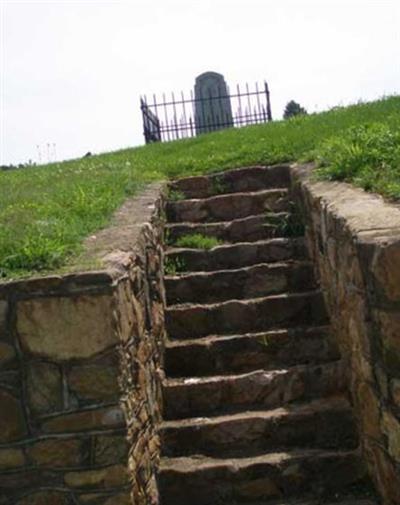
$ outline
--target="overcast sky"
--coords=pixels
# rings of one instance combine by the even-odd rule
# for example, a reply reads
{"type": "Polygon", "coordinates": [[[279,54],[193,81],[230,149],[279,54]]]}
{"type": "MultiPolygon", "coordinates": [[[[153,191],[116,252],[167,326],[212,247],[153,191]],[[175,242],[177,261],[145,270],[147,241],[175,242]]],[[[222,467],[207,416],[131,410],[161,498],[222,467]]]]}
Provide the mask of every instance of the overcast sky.
{"type": "Polygon", "coordinates": [[[95,153],[143,144],[139,95],[192,89],[197,74],[210,70],[223,73],[229,85],[268,80],[270,86],[273,117],[280,118],[286,102],[293,98],[310,111],[320,111],[335,105],[373,99],[400,91],[400,0],[309,0],[226,0],[36,1],[1,1],[1,129],[0,164],[26,162],[30,159],[44,162],[55,157],[59,160],[82,156],[88,151],[95,153]]]}

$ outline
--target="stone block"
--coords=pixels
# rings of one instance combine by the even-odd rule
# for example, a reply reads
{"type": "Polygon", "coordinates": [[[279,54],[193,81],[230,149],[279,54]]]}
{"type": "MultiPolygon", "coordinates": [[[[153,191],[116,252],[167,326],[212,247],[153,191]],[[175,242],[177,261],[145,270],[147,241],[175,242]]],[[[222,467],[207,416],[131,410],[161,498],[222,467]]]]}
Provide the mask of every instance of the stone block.
{"type": "Polygon", "coordinates": [[[153,347],[148,334],[146,334],[145,338],[142,339],[139,343],[137,347],[137,355],[136,359],[142,366],[146,364],[149,360],[153,352],[153,347]]]}
{"type": "Polygon", "coordinates": [[[18,400],[8,392],[0,389],[0,443],[7,443],[19,440],[26,435],[26,429],[23,411],[20,401],[18,400]]]}
{"type": "Polygon", "coordinates": [[[113,399],[118,400],[120,393],[118,380],[119,372],[118,366],[113,366],[88,365],[79,367],[73,367],[68,375],[68,383],[71,390],[80,400],[107,402],[113,399]]]}
{"type": "Polygon", "coordinates": [[[95,437],[94,452],[94,463],[97,465],[109,465],[127,461],[128,457],[128,443],[126,438],[124,435],[100,436],[95,437]]]}
{"type": "Polygon", "coordinates": [[[111,497],[107,499],[104,503],[104,505],[132,505],[132,503],[131,498],[129,493],[121,493],[119,494],[111,497]]]}
{"type": "MultiPolygon", "coordinates": [[[[4,472],[0,472],[0,489],[3,493],[6,492],[12,492],[17,490],[21,491],[25,489],[34,489],[38,484],[40,477],[39,472],[35,468],[29,467],[31,468],[18,468],[17,470],[4,472]]],[[[51,482],[46,483],[50,486],[51,482]]],[[[0,496],[2,496],[1,492],[0,496]]]]}
{"type": "Polygon", "coordinates": [[[380,396],[385,400],[387,400],[389,395],[389,387],[388,376],[385,369],[378,365],[376,366],[375,367],[375,375],[379,388],[380,396]]]}
{"type": "Polygon", "coordinates": [[[400,240],[391,240],[387,243],[378,242],[376,247],[377,249],[372,266],[372,272],[386,296],[390,301],[400,301],[400,240]]]}
{"type": "Polygon", "coordinates": [[[63,439],[53,438],[55,439],[41,440],[30,447],[28,451],[28,455],[32,462],[36,465],[52,468],[57,467],[77,466],[81,464],[81,444],[80,440],[72,439],[63,439]]]}
{"type": "Polygon", "coordinates": [[[159,302],[152,302],[151,307],[151,330],[156,339],[163,339],[165,335],[165,327],[164,308],[163,304],[159,302]]]}
{"type": "Polygon", "coordinates": [[[368,448],[369,458],[369,462],[372,474],[376,483],[378,490],[383,498],[383,503],[390,505],[397,505],[400,501],[400,475],[395,465],[387,453],[386,449],[366,439],[365,442],[368,448]]]}
{"type": "Polygon", "coordinates": [[[266,476],[236,484],[235,487],[235,491],[239,498],[246,500],[252,499],[253,500],[257,499],[277,497],[281,495],[281,492],[277,485],[270,477],[266,476]]]}
{"type": "Polygon", "coordinates": [[[57,297],[41,298],[19,302],[17,308],[17,330],[23,350],[29,354],[46,357],[52,360],[65,360],[89,358],[118,343],[118,338],[112,324],[112,312],[113,308],[112,297],[106,295],[96,296],[82,295],[77,297],[57,297]]]}
{"type": "Polygon", "coordinates": [[[356,394],[357,410],[361,417],[360,421],[363,429],[363,435],[379,441],[382,436],[380,421],[380,403],[378,398],[371,385],[365,382],[362,382],[355,386],[356,394]]]}
{"type": "Polygon", "coordinates": [[[398,379],[393,379],[390,384],[391,393],[392,399],[396,406],[400,408],[400,380],[398,379]]]}
{"type": "Polygon", "coordinates": [[[65,474],[64,479],[67,486],[80,489],[85,488],[109,488],[126,485],[129,481],[127,472],[125,466],[121,465],[116,465],[96,470],[69,472],[65,474]]]}
{"type": "Polygon", "coordinates": [[[375,315],[380,325],[380,335],[383,346],[383,356],[385,364],[389,372],[396,376],[400,377],[400,312],[394,312],[376,311],[375,315]]]}
{"type": "Polygon", "coordinates": [[[8,448],[6,449],[0,449],[0,470],[10,469],[23,466],[25,463],[25,456],[23,450],[19,448],[8,448]]]}
{"type": "Polygon", "coordinates": [[[44,422],[42,426],[43,431],[47,433],[64,433],[83,432],[96,429],[112,429],[125,427],[125,419],[123,411],[119,406],[114,406],[76,412],[63,415],[52,418],[44,422]]]}
{"type": "Polygon", "coordinates": [[[17,502],[17,505],[68,505],[72,504],[70,494],[66,492],[52,491],[45,491],[41,491],[35,492],[26,496],[17,502]]]}
{"type": "Polygon", "coordinates": [[[14,347],[11,345],[0,341],[0,368],[2,368],[8,365],[12,364],[16,357],[16,353],[14,347]]]}
{"type": "Polygon", "coordinates": [[[0,300],[0,339],[4,338],[6,330],[7,323],[8,303],[8,302],[4,300],[0,300]]]}
{"type": "Polygon", "coordinates": [[[139,301],[133,294],[129,283],[127,281],[120,283],[117,294],[118,298],[118,309],[120,332],[122,340],[126,341],[133,336],[139,336],[143,334],[145,330],[145,309],[144,304],[139,301]]]}
{"type": "Polygon", "coordinates": [[[14,394],[19,396],[21,389],[21,375],[20,371],[15,369],[5,370],[0,372],[0,387],[8,390],[14,394]]]}
{"type": "Polygon", "coordinates": [[[62,388],[62,377],[61,372],[58,366],[54,364],[42,362],[30,362],[27,367],[27,382],[26,386],[28,395],[28,401],[30,409],[33,415],[41,415],[59,411],[63,409],[62,388]]]}
{"type": "Polygon", "coordinates": [[[128,492],[123,492],[123,493],[116,491],[116,494],[111,495],[107,494],[105,499],[104,493],[101,494],[97,493],[90,493],[80,494],[79,499],[79,504],[98,505],[132,505],[133,503],[128,492]]]}
{"type": "Polygon", "coordinates": [[[160,500],[157,481],[155,473],[153,473],[153,474],[148,482],[147,482],[145,490],[146,496],[146,502],[150,505],[159,505],[160,500]]]}
{"type": "Polygon", "coordinates": [[[384,411],[382,418],[382,431],[386,434],[388,442],[388,447],[389,453],[396,462],[400,464],[400,422],[394,415],[387,411],[384,411]]]}

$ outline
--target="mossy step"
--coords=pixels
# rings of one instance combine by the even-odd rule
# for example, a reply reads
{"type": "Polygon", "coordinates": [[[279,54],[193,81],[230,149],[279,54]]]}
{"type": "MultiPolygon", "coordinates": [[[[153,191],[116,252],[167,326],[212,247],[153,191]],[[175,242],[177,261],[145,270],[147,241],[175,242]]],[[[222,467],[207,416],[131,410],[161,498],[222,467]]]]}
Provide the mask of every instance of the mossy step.
{"type": "Polygon", "coordinates": [[[275,238],[251,242],[241,242],[234,244],[224,244],[213,248],[209,250],[185,248],[169,248],[166,252],[166,264],[173,265],[177,273],[182,272],[207,271],[213,271],[232,268],[238,268],[257,264],[279,262],[295,259],[301,260],[307,258],[307,253],[304,237],[297,238],[275,238]]]}
{"type": "Polygon", "coordinates": [[[167,243],[172,246],[182,237],[190,235],[200,235],[208,237],[214,237],[223,242],[230,243],[259,241],[271,238],[284,236],[285,232],[285,224],[290,218],[288,212],[281,212],[267,217],[266,213],[248,216],[243,218],[211,223],[193,223],[189,222],[174,224],[167,224],[166,229],[167,243]]]}

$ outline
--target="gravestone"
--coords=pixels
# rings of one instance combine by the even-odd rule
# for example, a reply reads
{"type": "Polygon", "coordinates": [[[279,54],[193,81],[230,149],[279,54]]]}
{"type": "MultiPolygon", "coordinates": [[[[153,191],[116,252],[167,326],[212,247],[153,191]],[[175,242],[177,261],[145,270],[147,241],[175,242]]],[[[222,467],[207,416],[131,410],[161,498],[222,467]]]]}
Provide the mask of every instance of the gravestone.
{"type": "Polygon", "coordinates": [[[206,72],[197,77],[195,83],[195,122],[196,134],[204,133],[229,127],[233,127],[233,121],[231,104],[228,89],[224,78],[221,74],[214,72],[206,72]]]}

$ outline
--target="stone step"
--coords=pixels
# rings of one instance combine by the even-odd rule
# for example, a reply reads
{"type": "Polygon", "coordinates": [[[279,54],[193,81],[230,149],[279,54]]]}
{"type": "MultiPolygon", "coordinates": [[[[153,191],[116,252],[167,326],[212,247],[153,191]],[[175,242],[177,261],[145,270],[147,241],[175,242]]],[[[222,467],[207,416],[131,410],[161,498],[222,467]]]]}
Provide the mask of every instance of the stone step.
{"type": "MultiPolygon", "coordinates": [[[[366,498],[359,498],[355,496],[339,497],[334,492],[334,496],[323,498],[324,501],[321,501],[321,498],[304,497],[300,500],[290,498],[286,499],[262,501],[245,501],[246,505],[381,505],[376,499],[366,498]]],[[[224,505],[237,505],[237,502],[233,503],[224,503],[224,505]]]]}
{"type": "Polygon", "coordinates": [[[208,175],[189,177],[176,180],[170,183],[171,190],[180,192],[187,198],[205,198],[213,195],[229,193],[255,191],[261,190],[267,188],[279,188],[288,187],[290,183],[289,165],[276,165],[274,166],[257,166],[234,169],[208,175]]]}
{"type": "Polygon", "coordinates": [[[287,293],[246,300],[232,300],[211,304],[186,304],[167,307],[165,312],[167,333],[172,338],[194,338],[215,334],[240,334],[252,332],[266,331],[275,328],[286,328],[298,326],[317,325],[322,325],[326,323],[327,319],[323,297],[320,291],[315,290],[310,292],[298,293],[287,293]]]}
{"type": "Polygon", "coordinates": [[[223,242],[229,243],[233,243],[249,241],[256,241],[268,239],[276,237],[282,237],[285,232],[283,228],[283,224],[289,219],[288,213],[282,212],[269,217],[265,214],[252,215],[244,218],[212,223],[189,223],[167,224],[166,229],[167,243],[171,245],[175,244],[178,239],[184,236],[198,234],[209,237],[214,237],[223,242]],[[278,226],[278,222],[282,223],[282,226],[278,226]]]}
{"type": "Polygon", "coordinates": [[[283,263],[261,264],[238,269],[190,273],[183,275],[165,276],[166,295],[168,304],[187,303],[212,303],[228,299],[239,299],[260,297],[279,293],[308,291],[316,287],[312,263],[308,261],[292,261],[283,263]]]}
{"type": "Polygon", "coordinates": [[[316,495],[333,494],[337,491],[341,491],[353,483],[361,481],[366,472],[357,451],[348,451],[300,450],[296,451],[272,453],[250,458],[221,458],[199,457],[162,458],[159,476],[159,487],[163,505],[210,505],[254,502],[255,500],[292,497],[298,498],[307,493],[316,495]]]}
{"type": "Polygon", "coordinates": [[[329,335],[329,327],[310,327],[304,328],[283,329],[251,334],[222,336],[216,335],[190,340],[173,340],[167,342],[165,352],[165,369],[167,376],[172,377],[217,375],[248,372],[259,369],[269,370],[301,364],[320,363],[334,360],[339,358],[337,347],[329,335]]]}
{"type": "MultiPolygon", "coordinates": [[[[303,496],[299,501],[299,498],[292,498],[273,500],[251,501],[239,502],[248,505],[379,505],[382,503],[376,498],[361,498],[358,496],[354,496],[351,492],[351,496],[346,490],[346,496],[340,495],[340,497],[336,491],[328,493],[331,496],[327,496],[315,498],[315,492],[314,494],[314,498],[310,496],[303,496]]],[[[228,503],[224,502],[223,505],[238,505],[237,501],[228,503]]],[[[365,496],[369,496],[369,493],[365,493],[365,496]]],[[[360,496],[360,491],[356,493],[360,496]]]]}
{"type": "Polygon", "coordinates": [[[303,237],[296,238],[276,238],[253,242],[245,242],[233,244],[226,244],[215,247],[210,250],[183,248],[172,248],[166,251],[166,261],[179,266],[178,270],[186,272],[195,271],[212,271],[232,268],[232,269],[264,263],[269,263],[287,261],[293,259],[301,260],[308,258],[305,242],[303,237]]]}
{"type": "Polygon", "coordinates": [[[226,375],[206,377],[174,378],[165,379],[163,383],[164,415],[164,420],[182,419],[190,417],[227,414],[244,410],[261,410],[279,407],[294,402],[334,395],[342,391],[345,386],[345,372],[342,361],[335,361],[324,364],[312,365],[302,365],[289,368],[270,371],[260,370],[238,375],[226,375]]]}
{"type": "Polygon", "coordinates": [[[168,201],[166,207],[166,214],[168,222],[210,222],[227,221],[246,217],[252,215],[261,214],[265,212],[280,212],[289,210],[289,200],[288,189],[264,189],[260,191],[247,192],[218,195],[206,198],[175,201],[168,201]]]}
{"type": "Polygon", "coordinates": [[[161,444],[163,455],[171,457],[199,454],[214,457],[247,457],[259,455],[268,451],[281,450],[288,448],[316,448],[333,449],[338,448],[355,449],[358,444],[357,432],[349,403],[344,397],[338,396],[326,399],[316,400],[303,404],[286,406],[272,410],[243,412],[236,414],[216,417],[188,419],[164,422],[161,428],[161,444]]]}
{"type": "MultiPolygon", "coordinates": [[[[352,497],[348,498],[340,499],[340,501],[330,502],[332,501],[326,502],[324,503],[327,505],[379,505],[378,501],[370,499],[369,498],[365,499],[351,498],[352,497]]],[[[309,505],[320,505],[321,502],[316,501],[312,501],[309,505]]],[[[269,505],[273,505],[275,504],[271,504],[269,505]]],[[[285,504],[280,504],[283,505],[285,504]]],[[[304,504],[307,505],[309,504],[304,504]]]]}

